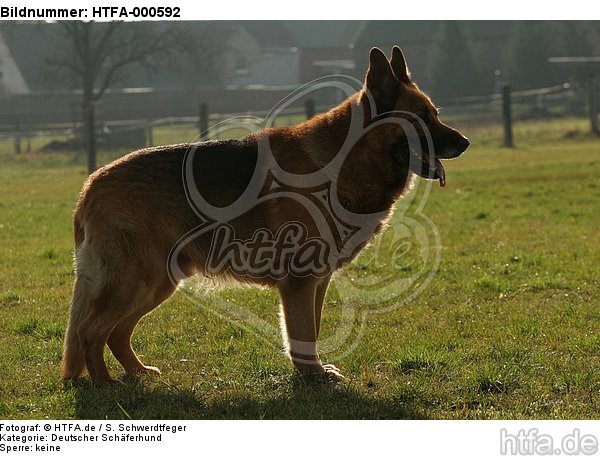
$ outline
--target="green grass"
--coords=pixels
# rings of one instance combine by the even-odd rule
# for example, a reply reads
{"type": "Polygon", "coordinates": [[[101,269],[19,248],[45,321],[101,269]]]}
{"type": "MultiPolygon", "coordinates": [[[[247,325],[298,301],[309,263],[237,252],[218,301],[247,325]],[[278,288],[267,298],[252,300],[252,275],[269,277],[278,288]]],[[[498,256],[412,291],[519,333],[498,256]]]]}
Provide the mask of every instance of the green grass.
{"type": "MultiPolygon", "coordinates": [[[[11,147],[0,145],[0,413],[1,419],[54,418],[490,418],[587,419],[600,417],[600,248],[597,240],[600,223],[600,141],[587,135],[584,121],[572,119],[521,123],[515,128],[516,149],[499,148],[500,128],[464,126],[474,145],[462,159],[447,163],[448,187],[433,189],[424,212],[438,227],[443,248],[440,269],[428,287],[414,300],[392,311],[368,317],[362,339],[351,353],[335,362],[349,379],[341,385],[312,382],[295,375],[281,348],[263,341],[246,328],[236,326],[194,305],[180,292],[140,323],[133,344],[143,360],[162,369],[161,378],[126,379],[124,388],[96,389],[87,380],[63,385],[58,376],[62,340],[73,278],[71,216],[80,186],[85,178],[84,157],[36,153],[13,155],[11,147]]],[[[219,294],[257,315],[275,328],[277,322],[277,295],[271,291],[233,289],[219,294]]],[[[344,307],[334,292],[328,295],[322,327],[326,337],[338,328],[344,307]]],[[[166,142],[190,140],[194,129],[163,130],[154,137],[166,142]]],[[[360,259],[346,273],[357,277],[373,273],[374,266],[360,259]]],[[[123,379],[119,364],[107,353],[108,365],[114,375],[123,379]]],[[[116,154],[100,154],[104,163],[116,154]]]]}

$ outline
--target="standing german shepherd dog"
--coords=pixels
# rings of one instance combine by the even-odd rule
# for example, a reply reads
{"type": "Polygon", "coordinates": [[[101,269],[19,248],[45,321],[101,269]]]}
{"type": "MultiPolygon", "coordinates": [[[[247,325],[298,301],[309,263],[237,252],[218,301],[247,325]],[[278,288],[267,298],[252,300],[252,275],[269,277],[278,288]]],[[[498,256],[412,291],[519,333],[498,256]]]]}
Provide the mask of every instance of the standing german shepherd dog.
{"type": "MultiPolygon", "coordinates": [[[[236,280],[277,287],[281,296],[283,328],[291,361],[301,373],[322,375],[334,379],[344,378],[334,366],[321,364],[316,346],[324,297],[333,271],[353,259],[388,220],[395,202],[409,187],[414,175],[437,180],[445,186],[445,172],[440,160],[458,157],[470,145],[466,137],[440,121],[436,107],[411,79],[401,50],[394,46],[390,61],[377,47],[370,52],[370,63],[363,88],[338,106],[295,127],[267,129],[241,139],[159,147],[134,152],[94,172],[83,186],[74,216],[74,234],[76,249],[76,276],[62,362],[62,378],[75,379],[88,371],[95,385],[113,383],[102,355],[106,344],[128,374],[160,371],[141,362],[129,343],[137,322],[173,294],[180,280],[195,274],[206,274],[215,240],[228,232],[215,228],[203,233],[177,250],[176,265],[180,275],[171,275],[167,266],[179,241],[204,222],[193,207],[186,189],[186,170],[196,183],[197,190],[213,207],[222,208],[235,204],[243,194],[261,165],[261,145],[265,144],[281,170],[300,177],[324,173],[345,146],[354,113],[359,112],[364,133],[351,144],[337,175],[328,176],[328,190],[335,193],[339,211],[357,215],[363,234],[348,247],[340,237],[329,243],[322,234],[335,224],[332,216],[317,220],[308,209],[320,203],[311,196],[311,188],[295,191],[312,204],[303,204],[293,197],[266,198],[226,222],[228,229],[235,233],[234,239],[246,239],[256,243],[273,233],[287,233],[269,245],[276,250],[270,260],[253,260],[253,266],[272,266],[258,275],[244,269],[239,257],[225,255],[225,275],[236,280]],[[388,120],[399,112],[413,127],[422,148],[411,145],[405,129],[388,120]],[[299,266],[311,263],[320,270],[318,274],[299,266]],[[194,149],[194,160],[189,164],[189,149],[194,149]],[[292,260],[300,272],[292,271],[292,260]]],[[[264,173],[263,195],[282,187],[275,177],[264,173]]],[[[292,195],[295,189],[288,188],[281,194],[292,195]]]]}

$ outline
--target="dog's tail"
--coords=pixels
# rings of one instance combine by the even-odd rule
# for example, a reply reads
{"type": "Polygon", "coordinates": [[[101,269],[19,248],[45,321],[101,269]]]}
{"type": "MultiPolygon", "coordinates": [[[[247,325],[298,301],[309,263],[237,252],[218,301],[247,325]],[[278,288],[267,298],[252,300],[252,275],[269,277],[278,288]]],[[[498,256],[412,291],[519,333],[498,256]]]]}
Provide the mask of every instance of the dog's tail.
{"type": "Polygon", "coordinates": [[[86,317],[88,313],[88,306],[90,299],[90,293],[88,280],[86,278],[83,270],[82,257],[85,254],[83,245],[85,238],[84,230],[76,214],[74,221],[74,233],[76,249],[75,261],[76,273],[76,277],[73,292],[69,318],[63,346],[63,352],[61,366],[61,377],[64,379],[75,379],[85,374],[86,368],[84,353],[81,346],[78,334],[78,328],[81,323],[86,317]]]}

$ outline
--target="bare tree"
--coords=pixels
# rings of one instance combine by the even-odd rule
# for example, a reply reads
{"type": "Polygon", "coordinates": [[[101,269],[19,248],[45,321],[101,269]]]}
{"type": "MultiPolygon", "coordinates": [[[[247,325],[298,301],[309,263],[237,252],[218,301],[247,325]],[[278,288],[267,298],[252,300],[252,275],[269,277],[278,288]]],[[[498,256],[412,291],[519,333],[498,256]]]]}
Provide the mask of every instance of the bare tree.
{"type": "Polygon", "coordinates": [[[216,21],[217,22],[181,22],[176,24],[171,31],[172,52],[169,57],[169,66],[188,90],[195,91],[203,85],[215,85],[220,83],[224,54],[228,48],[227,39],[235,27],[232,23],[216,21]]]}
{"type": "Polygon", "coordinates": [[[48,62],[62,75],[72,78],[83,91],[82,104],[84,122],[85,140],[88,158],[88,170],[91,174],[96,168],[95,104],[109,88],[121,81],[127,68],[135,64],[152,65],[157,56],[168,49],[169,30],[165,27],[159,28],[151,23],[131,23],[115,22],[105,23],[83,22],[59,22],[63,33],[62,45],[48,62]]]}

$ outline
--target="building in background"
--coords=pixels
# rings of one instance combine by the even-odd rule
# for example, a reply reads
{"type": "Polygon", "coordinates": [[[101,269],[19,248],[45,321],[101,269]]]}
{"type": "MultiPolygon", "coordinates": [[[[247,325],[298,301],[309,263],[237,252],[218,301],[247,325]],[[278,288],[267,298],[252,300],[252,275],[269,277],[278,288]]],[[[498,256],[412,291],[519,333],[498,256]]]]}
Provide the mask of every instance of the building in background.
{"type": "Polygon", "coordinates": [[[9,48],[5,42],[1,33],[0,34],[0,96],[8,96],[16,94],[26,94],[30,92],[29,88],[19,66],[15,60],[9,48]]]}
{"type": "MultiPolygon", "coordinates": [[[[229,32],[218,60],[210,73],[206,71],[196,74],[198,85],[203,88],[258,86],[295,86],[328,74],[354,74],[355,65],[352,44],[363,23],[359,21],[232,21],[227,23],[229,32]]],[[[47,62],[52,56],[61,39],[61,28],[56,24],[19,23],[6,25],[0,24],[0,35],[3,45],[3,54],[11,55],[11,75],[21,74],[21,79],[32,92],[75,90],[72,81],[61,79],[53,80],[47,62]]],[[[119,87],[143,87],[158,90],[184,89],[190,86],[189,81],[167,66],[150,69],[140,67],[128,72],[127,78],[120,82],[119,87]]]]}
{"type": "MultiPolygon", "coordinates": [[[[432,49],[440,21],[368,21],[361,28],[351,45],[358,75],[365,74],[368,64],[368,52],[373,47],[379,47],[388,54],[394,45],[399,45],[402,49],[415,80],[427,91],[431,85],[430,69],[432,49]]],[[[494,83],[494,74],[497,69],[504,69],[507,65],[507,49],[511,34],[514,21],[458,21],[464,24],[472,48],[473,56],[478,65],[482,79],[482,87],[477,89],[492,91],[494,83]]],[[[455,69],[460,72],[460,67],[455,69]]]]}
{"type": "MultiPolygon", "coordinates": [[[[432,91],[432,59],[441,42],[452,42],[440,39],[441,21],[285,21],[229,21],[218,24],[203,22],[186,23],[188,40],[176,43],[192,43],[196,66],[191,65],[189,54],[174,55],[151,66],[135,65],[127,69],[123,78],[113,85],[98,105],[97,118],[102,121],[125,121],[197,116],[200,103],[208,103],[211,113],[267,112],[295,88],[321,77],[334,74],[350,75],[362,82],[368,65],[371,47],[379,47],[389,55],[393,45],[399,45],[403,50],[415,79],[424,90],[432,91]],[[194,32],[211,27],[219,30],[215,60],[203,59],[201,50],[209,49],[204,40],[193,40],[194,32]]],[[[0,125],[63,123],[75,122],[79,117],[81,98],[77,81],[54,77],[47,62],[61,45],[61,25],[54,23],[0,22],[0,90],[14,99],[0,103],[0,125]]],[[[477,67],[475,82],[464,81],[462,94],[452,90],[441,91],[435,98],[443,103],[456,96],[495,93],[500,80],[515,81],[516,70],[531,75],[531,89],[564,82],[566,76],[552,75],[552,80],[542,71],[514,63],[515,42],[520,35],[514,32],[518,27],[527,28],[528,24],[511,21],[457,21],[465,31],[468,48],[477,67]]],[[[598,52],[600,26],[592,22],[543,22],[541,36],[550,55],[573,56],[583,53],[578,34],[567,47],[564,43],[572,28],[595,45],[590,52],[598,52]]],[[[433,74],[451,74],[459,79],[467,72],[450,58],[442,70],[433,74]]],[[[342,94],[312,95],[321,109],[335,104],[342,94]]],[[[170,22],[157,22],[153,27],[172,27],[170,22]]]]}

